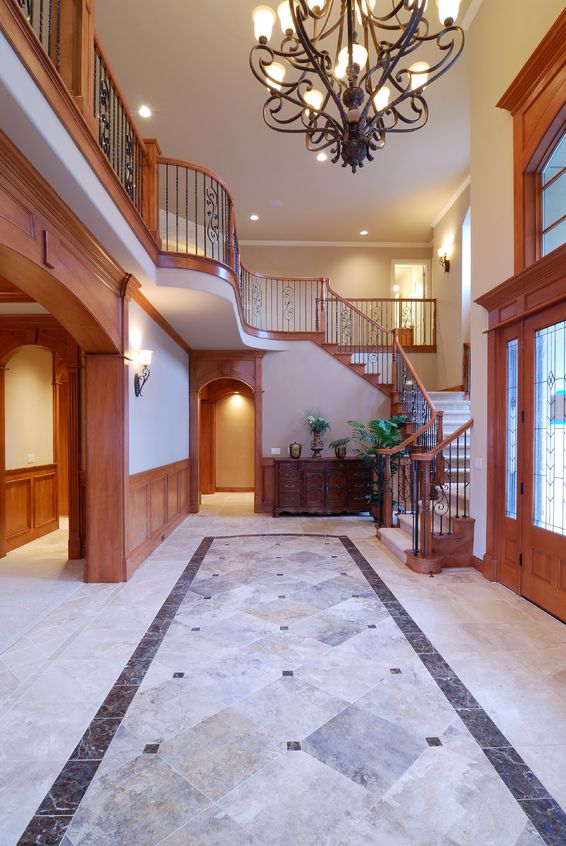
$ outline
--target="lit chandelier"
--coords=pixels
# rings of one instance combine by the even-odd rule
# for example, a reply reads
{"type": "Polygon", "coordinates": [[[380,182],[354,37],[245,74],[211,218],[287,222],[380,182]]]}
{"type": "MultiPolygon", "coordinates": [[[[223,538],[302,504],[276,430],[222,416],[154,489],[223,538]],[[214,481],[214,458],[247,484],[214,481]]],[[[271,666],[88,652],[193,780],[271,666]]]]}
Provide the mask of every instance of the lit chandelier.
{"type": "Polygon", "coordinates": [[[277,16],[270,6],[257,6],[252,15],[257,43],[250,52],[250,65],[255,76],[270,92],[263,109],[264,122],[277,131],[304,134],[308,150],[320,151],[331,146],[332,161],[351,167],[354,173],[378,149],[384,146],[386,133],[416,131],[428,120],[428,108],[424,95],[425,87],[443,75],[458,59],[464,47],[464,32],[455,24],[460,0],[436,0],[442,28],[435,33],[425,15],[429,0],[284,0],[277,9],[283,36],[279,50],[270,44],[277,16]],[[430,60],[434,50],[432,63],[414,58],[418,49],[430,60]]]}

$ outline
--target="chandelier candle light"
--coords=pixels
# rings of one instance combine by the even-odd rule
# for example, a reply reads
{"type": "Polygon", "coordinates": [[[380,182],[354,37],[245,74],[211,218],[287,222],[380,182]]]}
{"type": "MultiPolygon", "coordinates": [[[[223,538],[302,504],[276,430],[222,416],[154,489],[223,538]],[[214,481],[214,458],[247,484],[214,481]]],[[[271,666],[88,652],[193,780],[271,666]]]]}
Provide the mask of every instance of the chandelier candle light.
{"type": "Polygon", "coordinates": [[[319,152],[329,147],[334,164],[340,160],[354,172],[368,160],[373,160],[373,152],[383,147],[387,133],[416,131],[428,120],[428,107],[424,96],[425,88],[445,73],[458,59],[464,47],[464,31],[455,24],[460,0],[436,0],[441,29],[435,32],[424,13],[434,0],[286,0],[278,5],[277,13],[268,5],[257,6],[252,15],[256,40],[250,54],[250,65],[253,73],[269,93],[263,109],[265,124],[278,131],[304,135],[308,150],[319,152]],[[283,38],[278,48],[272,45],[278,16],[283,38]]]}

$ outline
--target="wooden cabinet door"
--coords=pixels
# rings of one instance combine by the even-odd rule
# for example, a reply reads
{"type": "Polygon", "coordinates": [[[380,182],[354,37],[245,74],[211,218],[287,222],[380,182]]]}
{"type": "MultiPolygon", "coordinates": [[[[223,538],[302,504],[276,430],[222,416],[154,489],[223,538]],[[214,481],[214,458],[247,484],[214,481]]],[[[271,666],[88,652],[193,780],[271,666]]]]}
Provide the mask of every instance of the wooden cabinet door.
{"type": "Polygon", "coordinates": [[[328,469],[325,474],[325,503],[328,507],[337,509],[346,508],[348,504],[348,494],[347,473],[345,467],[338,466],[335,468],[328,469]]]}
{"type": "Polygon", "coordinates": [[[325,472],[324,468],[314,468],[308,467],[303,470],[303,501],[305,508],[313,508],[324,507],[325,503],[325,472]]]}

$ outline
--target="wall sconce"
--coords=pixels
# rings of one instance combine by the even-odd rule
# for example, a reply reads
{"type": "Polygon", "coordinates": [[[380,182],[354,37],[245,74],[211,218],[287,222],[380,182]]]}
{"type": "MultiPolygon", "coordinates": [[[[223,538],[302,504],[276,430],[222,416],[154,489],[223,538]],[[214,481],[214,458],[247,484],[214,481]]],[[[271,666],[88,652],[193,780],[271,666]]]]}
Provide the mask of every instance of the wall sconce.
{"type": "Polygon", "coordinates": [[[134,391],[136,397],[140,397],[144,386],[150,375],[149,365],[151,364],[152,356],[152,350],[134,350],[131,354],[131,362],[136,369],[134,377],[134,391]]]}
{"type": "Polygon", "coordinates": [[[450,260],[452,252],[452,243],[446,243],[438,249],[438,253],[439,261],[445,273],[450,273],[450,260]]]}

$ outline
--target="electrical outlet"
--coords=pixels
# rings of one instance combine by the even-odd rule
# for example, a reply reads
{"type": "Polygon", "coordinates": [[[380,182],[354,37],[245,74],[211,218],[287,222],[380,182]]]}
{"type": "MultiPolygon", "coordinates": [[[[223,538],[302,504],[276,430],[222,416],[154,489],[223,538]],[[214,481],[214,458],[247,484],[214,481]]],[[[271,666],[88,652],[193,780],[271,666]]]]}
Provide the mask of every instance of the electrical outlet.
{"type": "Polygon", "coordinates": [[[475,457],[474,460],[474,469],[478,470],[482,470],[483,468],[483,458],[481,457],[475,457]]]}
{"type": "Polygon", "coordinates": [[[28,464],[32,464],[35,463],[35,453],[28,453],[27,456],[28,460],[28,464]]]}
{"type": "Polygon", "coordinates": [[[271,448],[271,455],[275,456],[276,455],[281,455],[281,449],[279,448],[271,448]]]}

